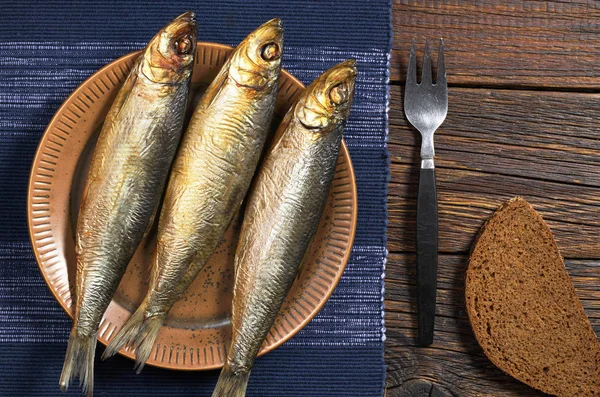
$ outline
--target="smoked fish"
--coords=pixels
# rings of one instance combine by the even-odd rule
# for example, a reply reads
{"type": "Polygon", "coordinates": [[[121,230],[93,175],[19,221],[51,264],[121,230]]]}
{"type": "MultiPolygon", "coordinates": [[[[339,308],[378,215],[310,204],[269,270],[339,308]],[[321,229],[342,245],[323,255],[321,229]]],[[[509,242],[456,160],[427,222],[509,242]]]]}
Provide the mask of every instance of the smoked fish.
{"type": "Polygon", "coordinates": [[[278,84],[283,46],[283,29],[281,20],[273,19],[260,26],[239,44],[200,100],[195,109],[175,160],[167,188],[161,213],[149,289],[142,303],[110,343],[103,357],[109,357],[125,346],[134,346],[136,354],[136,368],[139,374],[150,355],[159,331],[171,307],[192,282],[216,249],[244,199],[259,161],[272,119],[278,84]]]}
{"type": "Polygon", "coordinates": [[[99,324],[138,245],[152,224],[182,132],[197,39],[197,24],[194,13],[188,12],[176,18],[154,36],[140,55],[115,99],[105,120],[94,151],[83,198],[80,207],[76,230],[76,253],[77,263],[75,293],[75,313],[60,381],[61,390],[66,391],[72,379],[78,376],[84,392],[92,396],[95,348],[99,324]]]}
{"type": "Polygon", "coordinates": [[[354,60],[348,60],[329,69],[309,85],[288,112],[275,134],[274,141],[264,160],[248,197],[235,260],[235,276],[232,312],[232,338],[227,360],[212,396],[217,397],[243,397],[254,361],[298,273],[310,243],[317,229],[328,195],[338,158],[343,132],[353,99],[357,71],[354,60]]]}

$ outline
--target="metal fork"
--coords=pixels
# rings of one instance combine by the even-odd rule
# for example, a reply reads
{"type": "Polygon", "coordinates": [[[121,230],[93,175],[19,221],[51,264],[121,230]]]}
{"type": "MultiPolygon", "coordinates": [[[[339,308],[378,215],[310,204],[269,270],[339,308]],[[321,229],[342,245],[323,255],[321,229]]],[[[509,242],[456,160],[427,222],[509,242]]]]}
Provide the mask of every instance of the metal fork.
{"type": "Polygon", "coordinates": [[[434,133],[446,118],[448,97],[446,75],[443,50],[443,39],[440,39],[436,83],[432,84],[432,74],[428,40],[426,44],[423,62],[421,83],[417,83],[415,43],[413,38],[410,54],[406,82],[404,102],[404,108],[407,119],[420,133],[422,137],[421,150],[421,165],[417,206],[417,268],[418,290],[418,343],[422,346],[429,346],[433,341],[437,282],[438,252],[438,216],[434,161],[434,133]]]}

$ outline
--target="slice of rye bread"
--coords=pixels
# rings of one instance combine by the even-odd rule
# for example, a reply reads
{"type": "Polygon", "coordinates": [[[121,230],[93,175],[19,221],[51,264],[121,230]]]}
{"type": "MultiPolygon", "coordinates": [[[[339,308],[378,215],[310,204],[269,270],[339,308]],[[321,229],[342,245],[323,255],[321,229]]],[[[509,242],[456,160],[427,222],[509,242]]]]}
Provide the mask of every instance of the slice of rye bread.
{"type": "Polygon", "coordinates": [[[552,234],[540,215],[523,198],[515,198],[502,205],[491,217],[482,229],[472,250],[466,275],[466,304],[469,317],[475,335],[486,355],[497,367],[517,379],[535,388],[550,394],[567,397],[582,396],[600,396],[600,345],[574,289],[552,234]]]}

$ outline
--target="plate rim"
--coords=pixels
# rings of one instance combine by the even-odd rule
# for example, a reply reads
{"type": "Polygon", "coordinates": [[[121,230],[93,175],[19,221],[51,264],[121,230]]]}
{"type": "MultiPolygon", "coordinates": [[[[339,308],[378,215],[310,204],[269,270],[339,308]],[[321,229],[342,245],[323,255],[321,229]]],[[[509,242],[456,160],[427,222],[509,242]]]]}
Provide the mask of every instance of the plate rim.
{"type": "MultiPolygon", "coordinates": [[[[47,286],[54,298],[71,320],[75,317],[70,308],[66,306],[63,300],[52,286],[47,274],[42,267],[41,255],[38,250],[34,234],[33,215],[33,189],[36,166],[39,162],[44,144],[53,126],[70,103],[71,99],[83,90],[86,83],[94,80],[114,64],[121,63],[142,53],[141,49],[121,56],[107,63],[84,80],[68,95],[54,113],[40,137],[31,165],[28,181],[27,204],[27,215],[28,233],[37,266],[47,286]]],[[[340,151],[347,160],[348,164],[348,176],[352,193],[351,214],[349,222],[348,249],[342,258],[339,275],[335,277],[332,284],[312,311],[305,317],[288,333],[274,343],[260,350],[259,357],[278,348],[295,336],[321,311],[337,287],[345,271],[353,250],[358,218],[358,194],[354,168],[351,156],[344,139],[342,139],[340,151]]],[[[146,365],[158,368],[181,371],[202,371],[220,369],[224,364],[207,365],[201,368],[183,367],[168,363],[160,363],[148,362],[146,365]]],[[[203,41],[197,41],[197,48],[201,46],[217,48],[229,51],[235,47],[219,43],[203,41]]],[[[305,85],[291,73],[282,67],[281,73],[305,90],[305,85]]],[[[135,356],[128,350],[126,354],[122,349],[117,353],[126,358],[134,360],[135,356]]],[[[96,340],[106,347],[107,343],[98,336],[96,340]]]]}

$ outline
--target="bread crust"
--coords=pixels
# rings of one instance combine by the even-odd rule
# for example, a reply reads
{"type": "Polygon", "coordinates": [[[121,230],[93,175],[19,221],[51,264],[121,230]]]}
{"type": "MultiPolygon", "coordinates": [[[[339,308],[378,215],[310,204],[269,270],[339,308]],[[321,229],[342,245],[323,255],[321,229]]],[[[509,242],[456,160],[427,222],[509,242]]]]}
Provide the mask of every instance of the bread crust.
{"type": "Polygon", "coordinates": [[[600,345],[574,289],[551,231],[542,218],[524,199],[517,197],[500,206],[483,226],[473,245],[466,274],[465,288],[466,308],[474,334],[487,357],[503,371],[536,389],[558,396],[600,396],[600,345]]]}

